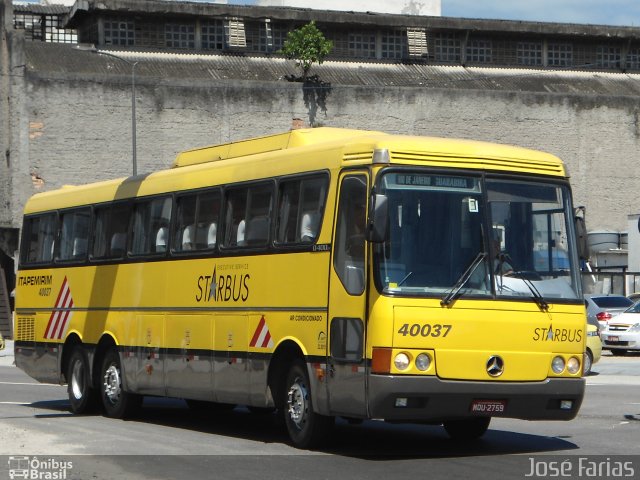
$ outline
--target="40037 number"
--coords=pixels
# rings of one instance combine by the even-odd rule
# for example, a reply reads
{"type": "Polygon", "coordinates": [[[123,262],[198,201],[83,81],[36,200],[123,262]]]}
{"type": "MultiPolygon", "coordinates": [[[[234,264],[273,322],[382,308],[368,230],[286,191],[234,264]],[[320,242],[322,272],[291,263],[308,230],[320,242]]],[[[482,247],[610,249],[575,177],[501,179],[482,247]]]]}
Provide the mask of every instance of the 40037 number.
{"type": "Polygon", "coordinates": [[[412,324],[404,323],[399,329],[397,333],[406,336],[411,336],[416,337],[420,336],[425,337],[446,337],[449,333],[451,331],[452,325],[442,324],[412,324]]]}

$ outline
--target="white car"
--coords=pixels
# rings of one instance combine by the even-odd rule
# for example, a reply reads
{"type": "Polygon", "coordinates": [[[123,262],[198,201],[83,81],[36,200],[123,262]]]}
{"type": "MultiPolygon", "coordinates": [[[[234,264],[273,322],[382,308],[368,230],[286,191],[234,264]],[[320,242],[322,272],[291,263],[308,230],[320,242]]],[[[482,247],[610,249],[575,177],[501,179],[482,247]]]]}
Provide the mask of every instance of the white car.
{"type": "Polygon", "coordinates": [[[601,337],[603,348],[610,350],[613,355],[624,355],[629,350],[640,350],[640,301],[608,322],[607,326],[601,333],[601,337]]]}

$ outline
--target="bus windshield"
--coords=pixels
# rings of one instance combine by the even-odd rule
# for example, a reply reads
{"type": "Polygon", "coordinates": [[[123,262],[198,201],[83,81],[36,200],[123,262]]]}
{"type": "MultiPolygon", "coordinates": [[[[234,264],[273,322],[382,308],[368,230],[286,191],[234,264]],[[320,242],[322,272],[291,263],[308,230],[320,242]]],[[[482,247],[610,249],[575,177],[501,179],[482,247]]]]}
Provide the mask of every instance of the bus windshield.
{"type": "Polygon", "coordinates": [[[374,245],[374,267],[376,284],[382,293],[400,295],[443,296],[455,289],[465,296],[544,298],[548,300],[579,300],[581,296],[577,257],[574,247],[569,188],[560,184],[516,180],[484,179],[479,177],[400,171],[383,173],[379,183],[379,192],[387,197],[389,216],[389,229],[385,242],[374,245]]]}

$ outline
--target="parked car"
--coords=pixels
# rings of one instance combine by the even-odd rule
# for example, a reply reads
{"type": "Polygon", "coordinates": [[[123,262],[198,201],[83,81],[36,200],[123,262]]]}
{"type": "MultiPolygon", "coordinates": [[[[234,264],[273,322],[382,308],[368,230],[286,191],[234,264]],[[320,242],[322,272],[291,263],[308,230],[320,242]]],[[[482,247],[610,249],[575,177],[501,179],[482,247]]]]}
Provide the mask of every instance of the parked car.
{"type": "Polygon", "coordinates": [[[629,350],[640,350],[640,301],[622,313],[610,320],[606,328],[601,332],[601,336],[603,348],[610,350],[613,355],[624,355],[629,350]]]}
{"type": "Polygon", "coordinates": [[[632,300],[622,295],[585,295],[585,303],[587,310],[588,323],[594,325],[598,324],[600,331],[604,329],[609,321],[617,315],[623,312],[635,303],[632,300]]]}
{"type": "Polygon", "coordinates": [[[640,300],[640,292],[635,292],[628,295],[626,296],[635,303],[639,301],[637,300],[640,300]]]}
{"type": "Polygon", "coordinates": [[[601,358],[602,346],[599,330],[596,326],[587,323],[587,336],[585,357],[583,367],[583,375],[587,377],[591,371],[593,364],[597,363],[601,358]]]}

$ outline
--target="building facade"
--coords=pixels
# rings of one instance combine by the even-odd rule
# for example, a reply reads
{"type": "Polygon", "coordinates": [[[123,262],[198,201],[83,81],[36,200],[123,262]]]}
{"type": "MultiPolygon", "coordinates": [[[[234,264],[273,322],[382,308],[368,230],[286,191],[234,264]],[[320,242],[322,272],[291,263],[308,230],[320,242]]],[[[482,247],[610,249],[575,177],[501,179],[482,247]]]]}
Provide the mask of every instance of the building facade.
{"type": "Polygon", "coordinates": [[[585,205],[589,230],[625,230],[627,215],[640,211],[640,204],[632,193],[640,189],[638,168],[640,141],[640,28],[461,19],[436,16],[323,11],[304,8],[138,0],[79,0],[69,7],[14,4],[9,0],[0,0],[0,153],[0,255],[6,273],[18,246],[22,207],[29,196],[38,191],[129,175],[132,168],[131,82],[135,77],[137,162],[140,173],[168,167],[177,153],[185,149],[288,130],[296,117],[308,124],[382,130],[394,133],[460,137],[514,144],[548,151],[562,157],[571,172],[576,205],[585,205]],[[295,65],[278,53],[289,31],[313,20],[334,44],[334,51],[322,65],[312,67],[315,82],[299,83],[295,65]],[[120,59],[76,48],[77,43],[89,44],[120,59]]]}

